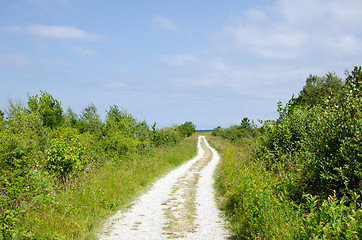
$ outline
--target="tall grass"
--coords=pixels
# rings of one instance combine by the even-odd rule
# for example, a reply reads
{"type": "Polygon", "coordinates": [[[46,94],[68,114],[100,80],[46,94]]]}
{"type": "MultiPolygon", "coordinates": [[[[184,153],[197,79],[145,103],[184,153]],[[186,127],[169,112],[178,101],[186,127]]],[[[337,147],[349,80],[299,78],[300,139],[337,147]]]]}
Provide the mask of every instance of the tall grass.
{"type": "Polygon", "coordinates": [[[135,197],[141,193],[154,181],[168,171],[176,167],[196,154],[197,136],[195,135],[185,139],[179,145],[157,148],[151,155],[132,155],[121,161],[106,163],[99,168],[91,170],[66,185],[65,190],[56,195],[56,199],[44,200],[42,204],[33,207],[26,212],[24,221],[21,227],[27,232],[30,239],[94,239],[102,227],[105,220],[118,210],[126,207],[135,197]]]}
{"type": "Polygon", "coordinates": [[[298,212],[294,208],[292,202],[288,202],[285,197],[275,190],[277,187],[277,177],[271,173],[267,172],[264,167],[260,163],[252,161],[250,149],[254,144],[250,141],[246,141],[236,146],[222,139],[209,136],[208,139],[211,145],[220,151],[222,160],[216,175],[216,182],[218,191],[222,198],[220,205],[230,223],[230,227],[233,234],[233,239],[292,239],[294,230],[299,221],[298,218],[298,212]]]}

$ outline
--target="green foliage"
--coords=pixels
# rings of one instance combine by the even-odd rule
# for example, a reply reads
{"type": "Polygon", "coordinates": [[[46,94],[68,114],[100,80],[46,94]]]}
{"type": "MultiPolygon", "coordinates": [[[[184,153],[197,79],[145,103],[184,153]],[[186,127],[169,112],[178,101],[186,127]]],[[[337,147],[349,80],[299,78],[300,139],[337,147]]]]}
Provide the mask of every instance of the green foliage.
{"type": "Polygon", "coordinates": [[[327,73],[326,75],[321,77],[314,75],[310,75],[306,80],[306,84],[300,92],[298,97],[296,98],[293,97],[289,103],[290,109],[292,109],[296,106],[301,106],[308,107],[313,106],[319,104],[323,104],[326,98],[333,96],[338,96],[341,94],[343,85],[342,79],[334,73],[327,73]]]}
{"type": "Polygon", "coordinates": [[[94,140],[92,136],[88,133],[79,134],[77,130],[70,128],[60,128],[55,132],[55,136],[50,142],[50,146],[45,152],[45,168],[52,173],[59,179],[65,181],[69,174],[82,172],[85,168],[91,164],[94,164],[96,160],[96,156],[93,156],[93,150],[94,140]]]}
{"type": "Polygon", "coordinates": [[[13,115],[16,114],[20,112],[24,112],[25,110],[23,104],[20,99],[13,99],[9,98],[8,102],[8,106],[5,112],[6,112],[7,118],[11,119],[13,115]]]}
{"type": "Polygon", "coordinates": [[[102,141],[102,145],[109,156],[110,156],[116,159],[119,159],[126,155],[136,152],[138,147],[140,143],[137,139],[124,136],[121,132],[115,132],[113,133],[109,133],[102,141]]]}
{"type": "MultiPolygon", "coordinates": [[[[292,238],[295,227],[298,224],[297,215],[293,208],[292,203],[288,203],[283,195],[279,195],[279,191],[276,191],[277,185],[277,180],[276,176],[266,170],[260,162],[251,161],[252,154],[250,152],[248,144],[244,143],[237,148],[233,146],[228,146],[224,149],[221,149],[222,159],[220,169],[217,174],[216,181],[219,190],[223,196],[223,200],[221,206],[231,224],[231,229],[233,233],[233,239],[285,239],[292,238]]],[[[210,139],[210,143],[214,145],[216,142],[210,139]]]]}
{"type": "MultiPolygon", "coordinates": [[[[361,201],[358,193],[362,192],[362,149],[361,145],[362,115],[361,88],[362,76],[361,67],[356,67],[344,82],[334,74],[328,73],[325,77],[311,76],[307,79],[306,85],[297,98],[293,98],[283,107],[279,101],[278,106],[279,118],[275,121],[265,121],[260,130],[260,135],[250,157],[246,156],[238,157],[234,150],[224,154],[222,166],[219,177],[221,187],[225,192],[225,207],[231,219],[232,226],[237,238],[290,239],[361,239],[362,235],[361,201]],[[273,229],[287,226],[284,231],[278,233],[273,229]],[[265,218],[255,213],[260,210],[269,217],[265,218]],[[263,194],[261,198],[259,192],[263,194]]],[[[212,135],[223,137],[237,142],[243,136],[236,134],[238,130],[235,126],[229,129],[215,128],[212,135]]]]}
{"type": "Polygon", "coordinates": [[[212,134],[214,136],[219,136],[234,142],[238,142],[243,141],[247,138],[252,138],[257,136],[259,132],[259,131],[253,121],[250,121],[250,119],[246,117],[244,117],[241,122],[240,125],[233,125],[228,128],[221,128],[221,126],[217,126],[219,127],[213,129],[212,134]]]}
{"type": "Polygon", "coordinates": [[[247,129],[251,129],[253,128],[252,123],[249,118],[245,117],[244,117],[241,122],[240,127],[240,128],[247,129]]]}
{"type": "Polygon", "coordinates": [[[179,131],[180,129],[181,134],[187,137],[189,137],[196,132],[196,125],[193,123],[189,121],[182,124],[179,126],[179,131]]]}
{"type": "Polygon", "coordinates": [[[40,91],[40,96],[38,95],[32,96],[28,96],[28,111],[32,113],[38,113],[42,118],[42,120],[45,126],[49,127],[52,129],[54,129],[62,124],[64,120],[63,115],[63,110],[61,106],[60,102],[53,98],[52,95],[46,92],[40,91]]]}
{"type": "Polygon", "coordinates": [[[172,126],[174,127],[167,127],[156,130],[155,134],[154,135],[154,143],[157,145],[155,146],[168,145],[174,145],[178,144],[181,140],[182,139],[182,135],[179,130],[177,126],[172,126]]]}
{"type": "Polygon", "coordinates": [[[17,230],[18,225],[29,206],[37,202],[37,196],[50,194],[53,179],[42,169],[42,156],[39,144],[41,138],[39,129],[44,126],[39,115],[32,113],[28,114],[23,111],[12,112],[11,117],[6,123],[6,127],[0,131],[0,217],[0,239],[10,239],[14,236],[26,234],[17,230]]]}
{"type": "Polygon", "coordinates": [[[25,216],[24,223],[20,226],[34,239],[96,239],[99,230],[107,219],[118,210],[123,209],[151,183],[156,179],[186,160],[191,158],[196,155],[197,137],[185,138],[183,142],[176,146],[171,146],[154,149],[151,154],[145,155],[130,155],[122,161],[111,161],[112,159],[107,158],[107,164],[100,165],[88,171],[72,181],[68,181],[64,188],[66,189],[58,193],[56,200],[51,204],[41,204],[29,210],[25,216]]]}
{"type": "Polygon", "coordinates": [[[115,106],[110,106],[110,108],[108,112],[107,110],[106,125],[106,134],[111,132],[118,131],[122,132],[123,135],[127,137],[134,137],[135,131],[136,131],[137,121],[132,115],[127,113],[127,111],[123,110],[119,110],[118,106],[114,105],[115,106]]]}
{"type": "Polygon", "coordinates": [[[280,117],[276,122],[263,126],[264,135],[262,137],[256,153],[256,157],[266,163],[267,169],[282,172],[292,171],[297,168],[301,170],[301,176],[299,189],[313,194],[322,194],[326,197],[336,191],[337,196],[350,195],[361,190],[362,166],[361,130],[362,126],[362,104],[359,91],[354,82],[358,82],[355,77],[350,76],[339,94],[332,94],[324,99],[323,104],[316,104],[308,107],[295,105],[290,112],[290,104],[283,108],[278,106],[280,117]]]}
{"type": "Polygon", "coordinates": [[[85,108],[82,112],[80,119],[80,123],[82,123],[82,127],[80,127],[80,132],[82,133],[86,131],[96,136],[100,136],[102,133],[102,122],[100,118],[99,114],[97,114],[97,110],[96,106],[92,103],[90,105],[85,108]]]}
{"type": "Polygon", "coordinates": [[[361,204],[357,201],[360,196],[358,194],[354,194],[352,201],[348,205],[344,199],[339,199],[335,196],[330,196],[321,202],[316,196],[306,195],[308,209],[308,213],[302,218],[303,223],[298,231],[299,238],[304,239],[359,239],[362,235],[362,211],[361,204]]]}
{"type": "MultiPolygon", "coordinates": [[[[70,109],[64,114],[59,101],[53,98],[51,94],[40,91],[40,95],[28,96],[28,108],[24,107],[21,101],[10,100],[5,119],[3,112],[0,112],[0,239],[55,239],[58,235],[55,230],[59,224],[55,222],[67,217],[69,202],[59,203],[57,199],[66,192],[81,187],[81,179],[105,166],[115,165],[120,166],[120,160],[150,156],[155,152],[154,135],[145,121],[139,122],[124,110],[120,111],[117,106],[112,106],[108,112],[106,121],[103,123],[94,104],[87,106],[79,116],[70,109]],[[51,209],[51,215],[61,209],[66,211],[58,219],[52,220],[53,216],[39,220],[37,213],[32,220],[25,220],[30,212],[36,212],[41,209],[46,212],[51,209]],[[48,221],[55,223],[46,234],[37,235],[33,226],[37,226],[37,231],[43,231],[41,227],[48,221]],[[31,222],[31,227],[24,227],[24,221],[31,222]]],[[[183,138],[180,133],[174,126],[170,130],[158,132],[158,140],[166,148],[173,146],[183,138]]],[[[137,170],[137,174],[141,172],[139,182],[146,184],[150,178],[148,174],[155,172],[155,168],[149,167],[153,164],[154,158],[145,163],[151,172],[145,171],[145,169],[137,170]]],[[[112,209],[118,206],[115,200],[104,198],[102,204],[108,209],[112,209]]],[[[180,160],[159,158],[169,164],[180,163],[180,160]]],[[[122,160],[122,166],[126,167],[144,166],[138,160],[136,164],[126,165],[122,160]]],[[[90,230],[95,220],[91,220],[87,225],[90,230]]],[[[62,227],[67,228],[71,225],[67,222],[62,227]]],[[[132,187],[126,191],[130,191],[127,196],[132,193],[132,187]]],[[[120,168],[118,174],[125,174],[120,168]]],[[[70,233],[71,237],[77,236],[70,233]]],[[[92,208],[88,212],[93,213],[92,208]]]]}

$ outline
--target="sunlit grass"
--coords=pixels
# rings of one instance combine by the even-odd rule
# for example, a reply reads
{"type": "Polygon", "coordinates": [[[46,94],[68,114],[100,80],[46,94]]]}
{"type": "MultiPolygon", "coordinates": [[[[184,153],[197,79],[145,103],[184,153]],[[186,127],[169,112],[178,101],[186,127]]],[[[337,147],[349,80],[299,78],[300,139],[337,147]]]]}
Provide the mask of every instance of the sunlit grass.
{"type": "Polygon", "coordinates": [[[118,210],[126,207],[133,199],[144,191],[152,182],[180,164],[196,155],[197,148],[197,135],[184,139],[179,146],[158,148],[152,154],[145,156],[133,155],[120,161],[111,161],[96,169],[94,169],[81,176],[75,181],[68,184],[66,190],[58,193],[55,200],[50,205],[49,203],[35,206],[26,213],[25,221],[21,228],[27,229],[30,236],[40,239],[94,239],[102,227],[105,220],[118,210]]]}
{"type": "Polygon", "coordinates": [[[298,216],[291,203],[287,202],[285,198],[276,191],[277,177],[266,171],[260,163],[251,160],[251,154],[249,148],[253,146],[250,142],[245,142],[236,147],[226,140],[209,136],[208,139],[211,145],[220,151],[222,159],[217,171],[216,178],[217,189],[222,200],[220,204],[230,222],[230,227],[235,239],[293,239],[293,231],[298,221],[298,216]]]}

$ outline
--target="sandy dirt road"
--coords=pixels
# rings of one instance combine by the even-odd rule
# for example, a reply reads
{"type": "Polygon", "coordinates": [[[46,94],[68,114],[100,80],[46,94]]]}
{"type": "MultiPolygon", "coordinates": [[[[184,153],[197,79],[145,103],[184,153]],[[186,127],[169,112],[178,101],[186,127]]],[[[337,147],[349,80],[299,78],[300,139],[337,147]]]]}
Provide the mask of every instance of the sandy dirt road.
{"type": "Polygon", "coordinates": [[[135,201],[131,208],[124,212],[120,211],[111,218],[99,236],[100,239],[108,240],[113,239],[151,239],[190,239],[215,240],[227,238],[227,232],[225,228],[215,201],[213,185],[214,183],[213,174],[220,158],[216,150],[210,147],[204,136],[200,136],[198,140],[198,155],[175,170],[172,171],[153,185],[150,190],[135,201]]]}

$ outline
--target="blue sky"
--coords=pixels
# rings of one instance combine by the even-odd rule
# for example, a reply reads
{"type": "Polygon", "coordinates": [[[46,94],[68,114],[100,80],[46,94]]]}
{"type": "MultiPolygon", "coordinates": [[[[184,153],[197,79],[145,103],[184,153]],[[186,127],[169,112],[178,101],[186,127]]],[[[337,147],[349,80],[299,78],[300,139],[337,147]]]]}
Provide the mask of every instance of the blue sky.
{"type": "Polygon", "coordinates": [[[105,1],[87,0],[2,0],[0,11],[0,110],[6,110],[9,98],[18,99],[26,103],[28,94],[35,95],[41,90],[49,92],[62,103],[64,109],[70,108],[79,113],[92,102],[96,105],[99,114],[104,117],[111,104],[125,109],[139,120],[145,120],[150,124],[156,121],[159,127],[192,121],[201,129],[211,129],[218,126],[228,127],[232,124],[239,124],[243,117],[266,120],[277,118],[276,105],[278,101],[285,102],[301,90],[309,74],[323,75],[331,70],[344,78],[344,71],[362,63],[362,0],[282,0],[236,1],[190,0],[176,1],[162,0],[148,1],[134,1],[112,0],[105,1]]]}

